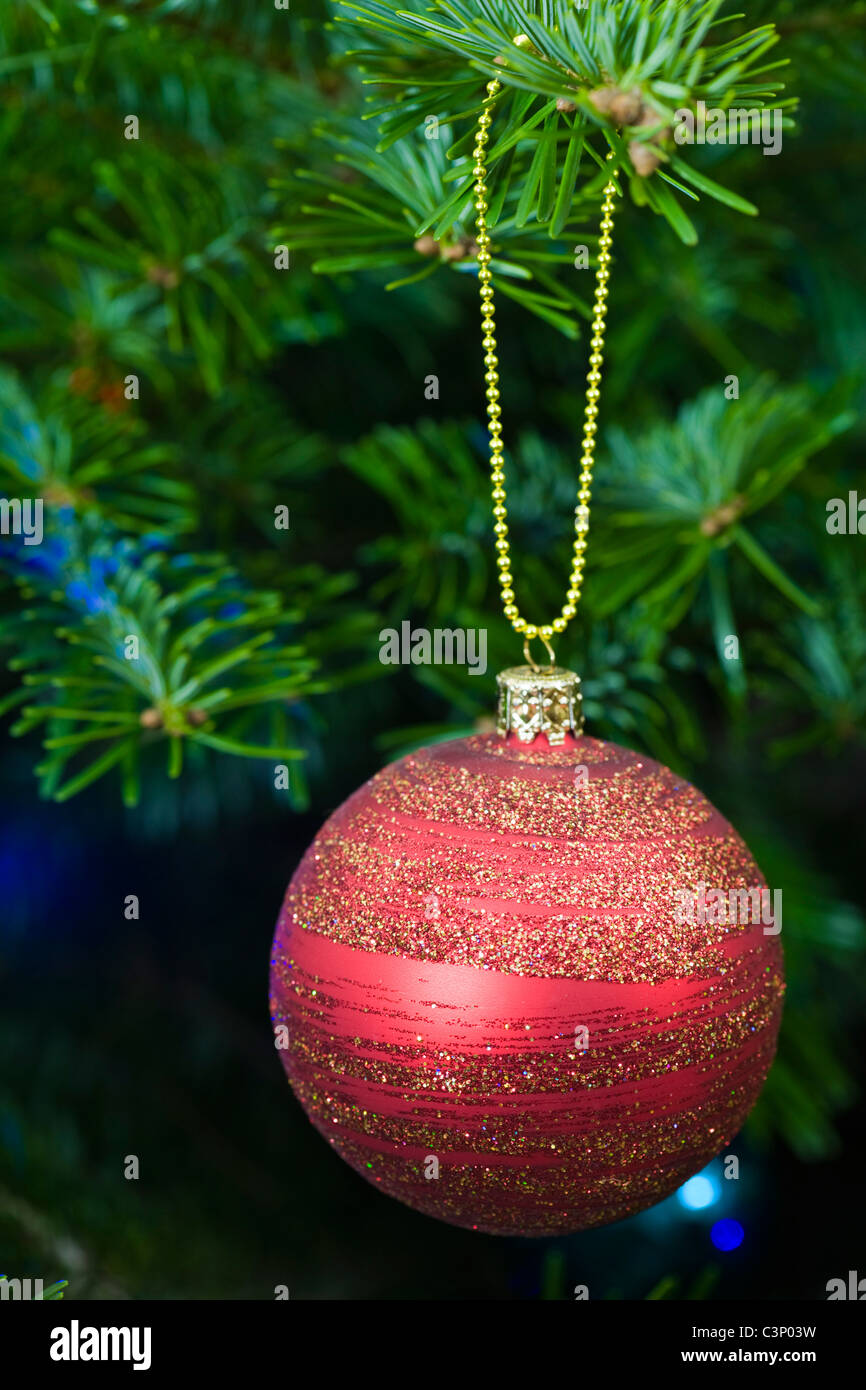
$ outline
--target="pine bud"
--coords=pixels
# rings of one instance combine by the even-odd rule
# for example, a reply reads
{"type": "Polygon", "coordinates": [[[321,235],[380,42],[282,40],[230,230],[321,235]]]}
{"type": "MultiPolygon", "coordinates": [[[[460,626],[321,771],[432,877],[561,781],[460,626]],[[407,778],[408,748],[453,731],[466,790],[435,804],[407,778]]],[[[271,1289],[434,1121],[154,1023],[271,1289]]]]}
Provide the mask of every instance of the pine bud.
{"type": "Polygon", "coordinates": [[[588,95],[589,101],[600,114],[610,114],[612,104],[619,93],[619,89],[612,85],[591,90],[588,95]]]}
{"type": "Polygon", "coordinates": [[[630,142],[628,149],[631,161],[637,174],[642,177],[648,177],[658,168],[661,162],[661,158],[657,151],[652,148],[650,144],[635,140],[630,142]]]}
{"type": "Polygon", "coordinates": [[[633,125],[640,119],[643,109],[643,102],[642,93],[638,88],[628,92],[617,91],[612,100],[609,108],[610,114],[619,125],[633,125]]]}

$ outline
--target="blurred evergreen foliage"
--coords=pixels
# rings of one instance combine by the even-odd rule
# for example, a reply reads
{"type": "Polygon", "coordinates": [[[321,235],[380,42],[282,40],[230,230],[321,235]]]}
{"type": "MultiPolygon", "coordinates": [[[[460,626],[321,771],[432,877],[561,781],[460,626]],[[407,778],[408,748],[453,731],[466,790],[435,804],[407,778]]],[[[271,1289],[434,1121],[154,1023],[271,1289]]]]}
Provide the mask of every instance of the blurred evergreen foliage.
{"type": "MultiPolygon", "coordinates": [[[[45,544],[1,537],[0,639],[10,660],[2,699],[48,797],[94,796],[101,774],[146,823],[182,827],[199,813],[170,797],[164,770],[240,815],[262,781],[252,755],[292,760],[292,804],[336,805],[365,759],[486,725],[490,685],[453,666],[383,673],[376,634],[393,622],[487,628],[492,669],[518,655],[497,605],[487,498],[469,155],[485,81],[502,79],[491,141],[505,429],[518,592],[531,594],[533,622],[562,599],[574,500],[590,279],[573,265],[575,243],[593,248],[608,149],[623,195],[617,221],[599,458],[583,616],[562,659],[582,671],[592,732],[643,747],[695,778],[748,837],[772,885],[783,887],[790,990],[779,1060],[753,1122],[755,1138],[779,1137],[804,1158],[833,1153],[836,1115],[856,1096],[853,1032],[866,996],[855,805],[865,773],[866,619],[861,536],[827,534],[827,501],[862,486],[866,279],[856,215],[866,127],[862,106],[866,13],[862,0],[755,0],[746,17],[718,0],[526,0],[419,0],[355,5],[293,0],[289,10],[250,0],[13,0],[0,9],[0,196],[5,212],[0,258],[0,474],[5,496],[45,500],[45,544]],[[756,145],[676,145],[673,113],[698,102],[784,111],[784,150],[770,158],[756,145]],[[357,685],[351,756],[328,739],[344,683],[357,685]],[[227,754],[239,758],[231,798],[212,792],[227,754]],[[123,659],[127,636],[140,638],[140,662],[123,659]]],[[[52,1163],[19,1096],[15,1131],[48,1204],[52,1163]]]]}

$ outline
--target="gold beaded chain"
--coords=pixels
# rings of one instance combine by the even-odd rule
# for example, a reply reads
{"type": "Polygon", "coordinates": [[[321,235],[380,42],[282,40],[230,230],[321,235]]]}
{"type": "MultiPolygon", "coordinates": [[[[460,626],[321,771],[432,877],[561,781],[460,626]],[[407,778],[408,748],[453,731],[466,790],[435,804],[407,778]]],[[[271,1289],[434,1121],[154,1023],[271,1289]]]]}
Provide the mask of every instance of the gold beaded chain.
{"type": "Polygon", "coordinates": [[[552,663],[554,659],[550,638],[564,631],[577,611],[585,562],[600,387],[614,209],[616,186],[612,180],[604,187],[591,337],[578,499],[575,515],[574,557],[566,601],[558,618],[541,627],[526,622],[515,602],[508,535],[500,398],[492,279],[485,157],[492,117],[490,109],[502,88],[498,78],[488,82],[473,155],[474,163],[476,221],[486,389],[490,442],[490,460],[497,557],[504,612],[515,632],[525,637],[524,654],[534,667],[528,643],[537,637],[544,642],[552,663]]]}

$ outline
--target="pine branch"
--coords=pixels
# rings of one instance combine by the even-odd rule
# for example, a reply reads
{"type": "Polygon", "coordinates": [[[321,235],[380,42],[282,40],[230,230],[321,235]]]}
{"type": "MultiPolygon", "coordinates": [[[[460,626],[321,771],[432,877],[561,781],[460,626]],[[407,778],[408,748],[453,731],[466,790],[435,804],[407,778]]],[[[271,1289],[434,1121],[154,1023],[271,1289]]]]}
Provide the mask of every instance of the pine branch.
{"type": "Polygon", "coordinates": [[[735,604],[734,561],[744,562],[789,603],[815,618],[823,615],[820,603],[779,564],[760,539],[760,515],[788,489],[809,460],[855,422],[847,404],[849,388],[819,399],[808,388],[781,388],[767,378],[739,386],[740,399],[728,400],[720,387],[683,407],[673,429],[660,423],[634,441],[618,428],[609,433],[611,455],[599,493],[603,509],[595,547],[597,571],[593,580],[593,605],[603,615],[637,599],[669,629],[675,629],[696,602],[705,598],[720,671],[732,696],[743,697],[747,680],[738,647],[734,659],[726,648],[731,639],[740,640],[735,604]]]}
{"type": "MultiPolygon", "coordinates": [[[[440,130],[436,139],[419,144],[404,138],[383,150],[373,145],[374,134],[355,123],[321,132],[322,145],[332,147],[338,172],[351,171],[347,178],[322,171],[301,170],[287,180],[274,180],[275,189],[289,192],[289,204],[301,213],[300,220],[275,228],[274,236],[302,252],[328,251],[311,262],[314,272],[333,275],[359,271],[385,271],[398,275],[386,288],[395,289],[449,269],[477,275],[473,193],[464,158],[454,170],[447,162],[448,127],[440,130]]],[[[492,263],[501,290],[569,336],[577,336],[576,314],[589,317],[586,301],[567,285],[554,279],[554,270],[574,260],[564,241],[552,242],[544,230],[527,224],[520,207],[520,183],[500,184],[500,205],[492,263]]],[[[600,169],[581,197],[575,197],[558,231],[573,237],[583,222],[592,230],[578,232],[582,242],[597,243],[595,200],[606,177],[600,169]]]]}
{"type": "Polygon", "coordinates": [[[21,710],[12,731],[16,736],[43,727],[46,757],[37,769],[43,794],[64,801],[115,767],[121,770],[124,799],[130,806],[138,801],[141,758],[151,745],[161,743],[167,750],[169,776],[181,774],[184,746],[194,746],[281,762],[304,756],[300,746],[273,737],[288,704],[325,687],[313,679],[315,664],[291,637],[291,628],[301,614],[285,610],[277,593],[252,590],[220,555],[173,556],[150,539],[132,542],[112,533],[92,514],[81,520],[59,511],[52,518],[50,540],[32,549],[6,547],[5,559],[25,599],[21,613],[0,621],[0,640],[18,650],[9,668],[23,674],[23,686],[5,701],[7,710],[32,698],[21,710]]]}
{"type": "Polygon", "coordinates": [[[356,173],[349,187],[321,164],[275,184],[286,196],[288,216],[280,232],[299,252],[319,252],[312,267],[321,274],[387,270],[393,288],[445,269],[475,271],[472,141],[485,77],[497,77],[504,86],[496,105],[490,156],[494,269],[499,289],[573,337],[581,307],[556,273],[572,260],[569,245],[579,224],[591,225],[611,171],[630,192],[633,204],[663,218],[685,244],[695,244],[698,232],[675,193],[695,203],[706,197],[753,215],[756,206],[696,166],[690,149],[675,142],[677,111],[693,110],[699,101],[724,110],[745,104],[756,113],[768,104],[789,109],[792,99],[778,100],[777,64],[764,61],[778,39],[771,23],[716,41],[721,0],[622,0],[580,9],[562,0],[520,4],[510,0],[486,0],[485,5],[446,0],[399,9],[390,3],[358,4],[340,0],[338,17],[349,34],[361,35],[367,46],[344,54],[375,90],[367,117],[377,132],[366,139],[331,120],[318,129],[322,147],[337,147],[336,162],[356,173]],[[313,184],[313,198],[304,196],[303,181],[313,184]]]}
{"type": "Polygon", "coordinates": [[[758,686],[766,700],[771,699],[776,712],[772,725],[767,728],[770,755],[778,763],[818,750],[832,758],[866,741],[866,578],[851,548],[842,548],[824,535],[822,559],[822,619],[798,614],[780,629],[768,633],[762,645],[765,668],[758,686]]]}
{"type": "Polygon", "coordinates": [[[0,368],[0,474],[5,475],[8,491],[18,498],[38,499],[61,511],[95,509],[117,527],[140,533],[160,524],[176,535],[191,530],[194,524],[194,493],[175,473],[180,453],[176,446],[148,442],[146,425],[131,413],[121,380],[100,378],[92,369],[79,368],[66,380],[53,381],[44,391],[39,407],[31,400],[13,374],[0,368]]]}

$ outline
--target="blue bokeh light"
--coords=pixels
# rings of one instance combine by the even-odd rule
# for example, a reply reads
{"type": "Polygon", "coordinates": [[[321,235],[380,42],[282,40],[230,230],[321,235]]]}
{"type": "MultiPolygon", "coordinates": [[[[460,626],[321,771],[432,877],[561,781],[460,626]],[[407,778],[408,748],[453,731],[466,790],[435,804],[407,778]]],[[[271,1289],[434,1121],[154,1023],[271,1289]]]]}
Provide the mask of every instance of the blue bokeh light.
{"type": "Polygon", "coordinates": [[[726,1218],[714,1223],[710,1233],[712,1242],[716,1249],[723,1251],[728,1251],[738,1248],[743,1242],[745,1233],[741,1224],[735,1220],[726,1218]]]}
{"type": "Polygon", "coordinates": [[[716,1182],[709,1176],[705,1174],[698,1174],[688,1180],[678,1191],[677,1196],[681,1205],[687,1209],[695,1211],[703,1209],[716,1203],[719,1198],[719,1191],[716,1182]]]}

